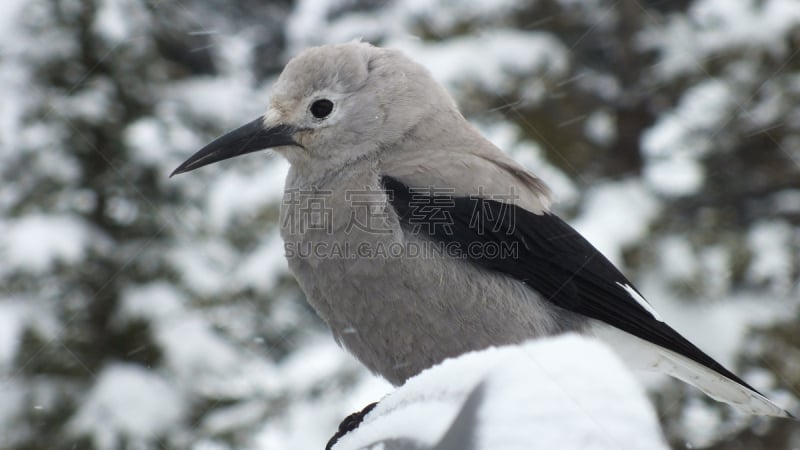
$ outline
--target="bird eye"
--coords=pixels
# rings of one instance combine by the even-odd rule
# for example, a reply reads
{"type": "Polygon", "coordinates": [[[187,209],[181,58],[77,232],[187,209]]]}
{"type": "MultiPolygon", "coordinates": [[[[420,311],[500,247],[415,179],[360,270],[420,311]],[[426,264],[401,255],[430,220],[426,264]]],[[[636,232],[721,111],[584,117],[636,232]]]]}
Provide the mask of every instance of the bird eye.
{"type": "Polygon", "coordinates": [[[310,107],[311,112],[315,118],[322,119],[326,118],[332,111],[334,105],[330,100],[326,99],[320,99],[313,102],[310,107]]]}

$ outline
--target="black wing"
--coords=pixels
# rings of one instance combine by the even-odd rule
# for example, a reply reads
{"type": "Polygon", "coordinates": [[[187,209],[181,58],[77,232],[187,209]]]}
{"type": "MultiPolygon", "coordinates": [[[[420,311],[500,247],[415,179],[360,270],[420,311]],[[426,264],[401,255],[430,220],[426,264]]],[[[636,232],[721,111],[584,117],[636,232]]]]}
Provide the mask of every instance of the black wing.
{"type": "Polygon", "coordinates": [[[563,308],[606,323],[640,338],[689,358],[750,389],[755,390],[683,337],[637,302],[623,286],[635,289],[630,281],[606,258],[575,230],[558,217],[550,213],[536,214],[511,204],[475,197],[455,197],[441,191],[413,189],[390,176],[383,176],[382,181],[391,203],[397,212],[402,225],[411,231],[424,233],[434,240],[449,244],[446,248],[459,254],[453,255],[488,269],[502,273],[524,282],[546,299],[563,308]],[[476,243],[483,245],[489,244],[507,252],[470,252],[465,250],[476,243]]]}

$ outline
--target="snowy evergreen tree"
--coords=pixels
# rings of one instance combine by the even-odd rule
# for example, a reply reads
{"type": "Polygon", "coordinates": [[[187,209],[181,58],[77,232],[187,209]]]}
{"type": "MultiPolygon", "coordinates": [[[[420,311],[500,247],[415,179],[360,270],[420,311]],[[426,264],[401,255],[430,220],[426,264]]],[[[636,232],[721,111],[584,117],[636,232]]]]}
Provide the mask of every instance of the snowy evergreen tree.
{"type": "MultiPolygon", "coordinates": [[[[490,138],[550,184],[560,201],[555,207],[633,279],[654,305],[675,327],[770,396],[796,406],[800,375],[794,354],[799,353],[800,243],[800,7],[795,0],[580,1],[568,0],[435,1],[425,2],[346,0],[161,2],[153,0],[12,0],[0,6],[0,177],[0,447],[26,449],[89,448],[322,448],[341,418],[390,391],[336,346],[287,273],[275,221],[287,163],[261,153],[172,180],[166,177],[179,162],[214,136],[261,114],[268,103],[269,87],[287,59],[306,46],[360,39],[405,50],[450,88],[464,111],[490,138]]],[[[684,384],[663,379],[652,389],[667,436],[674,448],[789,449],[800,437],[795,423],[738,416],[684,384]]]]}

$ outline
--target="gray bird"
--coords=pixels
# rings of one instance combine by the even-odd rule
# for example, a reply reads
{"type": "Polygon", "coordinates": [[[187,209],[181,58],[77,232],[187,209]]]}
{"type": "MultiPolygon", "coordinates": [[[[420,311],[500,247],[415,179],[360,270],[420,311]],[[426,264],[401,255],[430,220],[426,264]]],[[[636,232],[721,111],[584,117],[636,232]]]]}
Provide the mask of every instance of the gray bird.
{"type": "Polygon", "coordinates": [[[210,143],[178,167],[172,175],[187,172],[211,163],[268,148],[285,157],[290,164],[280,218],[288,265],[315,311],[329,325],[337,342],[357,357],[366,367],[396,385],[446,358],[487,347],[518,343],[530,339],[570,332],[601,336],[633,367],[661,371],[693,384],[710,396],[749,413],[792,417],[687,340],[665,323],[626,278],[582,236],[550,211],[550,192],[544,183],[484,138],[461,114],[452,98],[427,70],[396,50],[357,42],[312,48],[291,59],[276,82],[266,114],[210,143]]]}

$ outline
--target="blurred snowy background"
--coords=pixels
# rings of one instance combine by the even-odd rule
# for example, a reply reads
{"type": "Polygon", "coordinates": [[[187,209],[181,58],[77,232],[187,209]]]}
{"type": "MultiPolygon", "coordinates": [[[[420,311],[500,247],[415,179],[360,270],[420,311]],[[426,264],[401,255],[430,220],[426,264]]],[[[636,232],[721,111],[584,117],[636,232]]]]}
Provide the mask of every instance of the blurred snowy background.
{"type": "MultiPolygon", "coordinates": [[[[663,316],[680,331],[771,397],[796,408],[800,380],[800,4],[795,0],[539,0],[533,1],[231,0],[3,0],[0,7],[0,449],[321,449],[342,418],[391,390],[336,347],[287,272],[275,223],[286,162],[260,153],[169,180],[170,171],[208,140],[264,112],[271,83],[287,59],[306,46],[357,39],[405,50],[448,86],[465,112],[491,139],[547,181],[558,196],[557,209],[628,273],[663,316]]],[[[800,446],[798,424],[737,415],[684,384],[660,377],[648,381],[667,437],[674,448],[783,450],[800,446]]]]}

